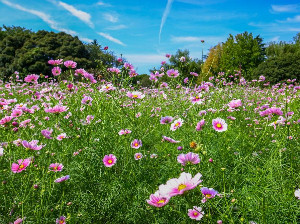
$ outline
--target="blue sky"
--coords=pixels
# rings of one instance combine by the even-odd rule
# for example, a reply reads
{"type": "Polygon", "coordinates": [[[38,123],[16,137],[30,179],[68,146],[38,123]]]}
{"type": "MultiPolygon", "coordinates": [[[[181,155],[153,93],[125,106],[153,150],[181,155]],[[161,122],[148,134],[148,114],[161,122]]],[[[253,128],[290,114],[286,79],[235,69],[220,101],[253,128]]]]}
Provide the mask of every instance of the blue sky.
{"type": "Polygon", "coordinates": [[[188,49],[192,58],[201,58],[202,47],[206,54],[210,47],[225,41],[230,33],[234,35],[246,31],[251,32],[255,35],[260,35],[266,43],[272,41],[290,41],[300,30],[300,5],[299,0],[280,0],[276,1],[264,0],[243,1],[239,0],[129,0],[90,0],[86,1],[80,0],[0,0],[0,23],[9,26],[21,26],[36,31],[41,29],[58,32],[62,31],[79,37],[82,41],[87,42],[97,39],[102,46],[108,46],[117,56],[121,54],[136,67],[138,73],[148,73],[149,69],[154,67],[158,68],[166,53],[175,54],[178,49],[188,49]],[[201,40],[205,40],[205,44],[201,44],[201,40]]]}

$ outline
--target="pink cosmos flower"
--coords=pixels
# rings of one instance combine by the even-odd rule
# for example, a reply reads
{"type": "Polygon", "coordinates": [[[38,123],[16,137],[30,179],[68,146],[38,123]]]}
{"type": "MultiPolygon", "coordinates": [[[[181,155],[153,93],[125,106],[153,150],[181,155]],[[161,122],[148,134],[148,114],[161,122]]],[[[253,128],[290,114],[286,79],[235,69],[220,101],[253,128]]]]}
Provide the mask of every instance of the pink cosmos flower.
{"type": "Polygon", "coordinates": [[[114,68],[109,68],[107,69],[108,71],[113,73],[118,74],[121,72],[120,69],[113,67],[114,68]]]}
{"type": "Polygon", "coordinates": [[[143,157],[142,153],[136,153],[134,156],[135,160],[139,160],[143,158],[143,157]]]}
{"type": "Polygon", "coordinates": [[[118,134],[121,135],[126,135],[131,133],[132,131],[127,129],[123,130],[124,129],[120,130],[118,134]]]}
{"type": "MultiPolygon", "coordinates": [[[[22,220],[22,218],[17,218],[19,219],[15,220],[13,224],[19,224],[23,222],[26,218],[25,216],[22,220]]],[[[11,222],[10,224],[12,224],[11,222]]]]}
{"type": "Polygon", "coordinates": [[[86,96],[82,99],[81,103],[84,104],[93,105],[91,104],[93,100],[91,97],[87,96],[86,96]]]}
{"type": "Polygon", "coordinates": [[[13,163],[11,167],[12,172],[15,173],[19,173],[26,169],[30,164],[31,160],[32,159],[29,158],[25,159],[19,159],[18,161],[18,165],[17,163],[13,163]]]}
{"type": "Polygon", "coordinates": [[[217,191],[212,188],[202,187],[201,190],[202,193],[205,198],[210,199],[215,197],[218,193],[217,191]]]}
{"type": "Polygon", "coordinates": [[[175,78],[179,76],[179,74],[178,70],[171,69],[167,71],[167,75],[172,78],[175,78]]]}
{"type": "Polygon", "coordinates": [[[180,62],[185,62],[186,60],[187,59],[183,56],[179,58],[180,62]]]}
{"type": "Polygon", "coordinates": [[[60,141],[64,139],[65,137],[66,139],[66,133],[61,133],[63,134],[59,134],[56,139],[60,141]]]}
{"type": "Polygon", "coordinates": [[[23,139],[22,144],[25,148],[37,151],[43,148],[45,146],[43,145],[37,145],[39,141],[37,140],[33,140],[30,142],[29,142],[25,140],[24,141],[23,139]]]}
{"type": "Polygon", "coordinates": [[[137,139],[134,139],[131,143],[131,147],[135,149],[137,149],[141,147],[142,147],[142,141],[137,139]]]}
{"type": "Polygon", "coordinates": [[[200,159],[198,154],[190,152],[186,154],[182,154],[178,155],[177,160],[180,163],[184,166],[188,164],[196,164],[200,163],[200,159]]]}
{"type": "Polygon", "coordinates": [[[142,99],[146,96],[140,92],[136,91],[132,91],[134,92],[127,92],[127,96],[130,98],[137,99],[142,99]]]}
{"type": "Polygon", "coordinates": [[[115,88],[112,84],[108,83],[110,84],[108,84],[101,86],[100,92],[108,92],[116,89],[115,88]]]}
{"type": "Polygon", "coordinates": [[[94,116],[92,115],[88,115],[86,118],[86,123],[88,124],[92,123],[91,122],[94,118],[94,116]]]}
{"type": "Polygon", "coordinates": [[[41,133],[44,137],[48,139],[52,139],[51,135],[53,131],[51,128],[51,130],[47,129],[45,129],[41,131],[41,133]]]}
{"type": "Polygon", "coordinates": [[[20,123],[19,127],[25,127],[23,128],[27,127],[27,126],[31,121],[31,119],[26,119],[28,120],[25,120],[21,122],[20,123]]]}
{"type": "Polygon", "coordinates": [[[193,95],[190,99],[192,104],[202,104],[203,102],[201,98],[202,96],[202,94],[200,94],[194,97],[193,95]]]}
{"type": "Polygon", "coordinates": [[[103,162],[106,167],[111,167],[116,164],[117,158],[112,154],[108,154],[110,155],[105,155],[103,159],[103,162]]]}
{"type": "Polygon", "coordinates": [[[166,136],[161,136],[163,137],[162,141],[167,141],[171,143],[178,143],[181,141],[177,141],[171,138],[166,136]]]}
{"type": "Polygon", "coordinates": [[[6,116],[0,120],[0,124],[3,125],[4,125],[8,123],[12,120],[13,117],[11,116],[6,116]]]}
{"type": "Polygon", "coordinates": [[[39,77],[40,76],[33,74],[29,74],[31,75],[27,75],[24,79],[24,81],[30,83],[28,82],[36,83],[39,77]]]}
{"type": "Polygon", "coordinates": [[[83,69],[81,67],[80,69],[76,69],[74,75],[76,76],[80,75],[85,76],[83,75],[87,72],[83,69]]]}
{"type": "Polygon", "coordinates": [[[167,124],[172,122],[173,121],[173,117],[169,116],[165,116],[167,117],[162,117],[160,121],[160,124],[167,124]]]}
{"type": "Polygon", "coordinates": [[[49,165],[49,169],[50,171],[59,172],[57,171],[61,172],[64,166],[62,165],[64,164],[55,163],[53,163],[49,165]]]}
{"type": "Polygon", "coordinates": [[[212,120],[212,124],[215,131],[216,130],[218,132],[222,132],[227,130],[227,125],[225,121],[226,120],[224,120],[220,118],[217,118],[212,120]]]}
{"type": "Polygon", "coordinates": [[[14,109],[11,114],[12,117],[18,117],[22,116],[23,112],[22,110],[18,109],[14,109]]]}
{"type": "Polygon", "coordinates": [[[190,75],[197,77],[198,75],[198,74],[194,72],[190,72],[190,75]]]}
{"type": "Polygon", "coordinates": [[[273,108],[268,108],[264,111],[259,112],[260,116],[266,116],[270,115],[275,114],[280,116],[284,114],[283,113],[281,109],[280,108],[272,107],[273,108]]]}
{"type": "Polygon", "coordinates": [[[150,195],[150,199],[148,200],[147,201],[148,204],[156,207],[162,207],[164,206],[169,202],[170,198],[171,197],[163,196],[161,195],[159,191],[155,192],[155,193],[150,195]]]}
{"type": "Polygon", "coordinates": [[[54,182],[57,183],[63,182],[69,179],[70,177],[70,175],[67,175],[56,179],[54,182]]]}
{"type": "Polygon", "coordinates": [[[201,131],[203,128],[205,124],[205,120],[203,119],[197,123],[196,128],[197,131],[201,131]]]}
{"type": "Polygon", "coordinates": [[[178,128],[182,126],[183,122],[184,121],[180,118],[176,120],[171,124],[171,126],[170,130],[173,131],[177,130],[178,128]]]}
{"type": "Polygon", "coordinates": [[[77,64],[77,63],[71,60],[66,61],[64,63],[65,67],[70,68],[76,68],[77,64]]]}
{"type": "Polygon", "coordinates": [[[161,185],[159,186],[159,190],[162,195],[171,197],[174,196],[183,194],[185,191],[193,189],[198,186],[198,184],[202,182],[202,181],[200,178],[203,176],[199,173],[197,173],[193,179],[192,176],[192,175],[188,173],[183,172],[177,180],[177,178],[169,179],[165,185],[161,185]]]}
{"type": "Polygon", "coordinates": [[[66,220],[65,222],[66,218],[65,216],[61,216],[60,218],[56,219],[56,224],[66,224],[66,220]]]}
{"type": "Polygon", "coordinates": [[[57,105],[51,108],[51,107],[45,109],[45,112],[50,113],[56,113],[56,114],[67,111],[69,109],[65,106],[57,105]]]}
{"type": "Polygon", "coordinates": [[[242,101],[239,99],[235,100],[233,100],[229,102],[228,106],[231,108],[236,108],[242,106],[242,101]]]}
{"type": "Polygon", "coordinates": [[[198,221],[202,219],[204,215],[204,210],[203,212],[201,207],[198,207],[194,206],[193,209],[188,209],[188,216],[192,219],[194,219],[198,221]]]}
{"type": "Polygon", "coordinates": [[[63,59],[59,59],[57,60],[50,60],[49,59],[48,64],[56,66],[62,64],[63,59]]]}
{"type": "Polygon", "coordinates": [[[55,76],[57,76],[61,74],[61,68],[59,67],[54,67],[52,70],[52,74],[55,76]]]}

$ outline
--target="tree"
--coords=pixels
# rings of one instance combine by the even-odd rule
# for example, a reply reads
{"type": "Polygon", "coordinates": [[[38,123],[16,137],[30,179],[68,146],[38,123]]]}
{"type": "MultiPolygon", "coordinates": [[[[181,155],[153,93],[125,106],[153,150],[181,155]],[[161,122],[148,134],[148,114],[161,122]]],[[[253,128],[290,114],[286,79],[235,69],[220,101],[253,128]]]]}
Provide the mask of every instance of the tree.
{"type": "Polygon", "coordinates": [[[222,44],[219,43],[219,44],[210,49],[208,56],[206,60],[203,65],[202,73],[203,79],[206,79],[210,76],[216,74],[221,71],[220,68],[220,63],[223,47],[222,49],[222,44]]]}

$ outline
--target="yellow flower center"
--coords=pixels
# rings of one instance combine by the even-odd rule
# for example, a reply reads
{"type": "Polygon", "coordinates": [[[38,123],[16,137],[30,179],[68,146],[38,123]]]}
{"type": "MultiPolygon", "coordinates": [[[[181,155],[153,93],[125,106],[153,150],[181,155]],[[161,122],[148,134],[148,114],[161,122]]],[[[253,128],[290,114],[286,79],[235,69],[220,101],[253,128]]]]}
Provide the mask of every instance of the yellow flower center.
{"type": "Polygon", "coordinates": [[[211,198],[212,195],[210,194],[206,194],[205,197],[207,198],[211,198]]]}
{"type": "Polygon", "coordinates": [[[24,167],[24,165],[22,163],[19,167],[19,169],[25,168],[24,167]]]}
{"type": "Polygon", "coordinates": [[[109,86],[106,86],[106,89],[109,89],[109,86]]]}
{"type": "Polygon", "coordinates": [[[199,96],[196,96],[196,99],[199,99],[199,96]]]}
{"type": "Polygon", "coordinates": [[[110,165],[113,161],[112,160],[108,160],[108,162],[110,165]]]}
{"type": "Polygon", "coordinates": [[[223,127],[222,126],[219,122],[216,126],[219,128],[223,127]]]}
{"type": "Polygon", "coordinates": [[[181,124],[179,122],[175,124],[175,127],[179,126],[181,124]]]}
{"type": "Polygon", "coordinates": [[[196,216],[199,214],[196,212],[194,212],[193,215],[196,216]]]}
{"type": "Polygon", "coordinates": [[[186,188],[187,186],[184,184],[180,184],[178,187],[178,191],[180,191],[186,188]]]}
{"type": "Polygon", "coordinates": [[[157,204],[161,204],[165,202],[165,201],[166,200],[162,199],[158,201],[157,204]]]}
{"type": "Polygon", "coordinates": [[[137,98],[139,96],[137,95],[133,95],[133,98],[137,98]]]}
{"type": "Polygon", "coordinates": [[[57,170],[57,167],[52,168],[55,170],[57,170]]]}
{"type": "Polygon", "coordinates": [[[138,145],[138,143],[136,143],[133,145],[137,147],[138,145]]]}

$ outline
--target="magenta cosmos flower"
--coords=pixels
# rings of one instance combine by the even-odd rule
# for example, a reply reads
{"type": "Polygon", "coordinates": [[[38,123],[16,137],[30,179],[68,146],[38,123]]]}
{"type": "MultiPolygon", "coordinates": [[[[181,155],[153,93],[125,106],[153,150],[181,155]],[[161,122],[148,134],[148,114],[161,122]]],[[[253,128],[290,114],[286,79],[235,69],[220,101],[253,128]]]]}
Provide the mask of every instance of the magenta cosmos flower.
{"type": "Polygon", "coordinates": [[[160,121],[160,124],[167,124],[172,122],[173,121],[173,117],[169,116],[165,116],[167,117],[162,117],[160,121]]]}
{"type": "Polygon", "coordinates": [[[66,61],[64,63],[65,67],[70,68],[76,68],[77,64],[77,63],[71,60],[66,61]]]}
{"type": "Polygon", "coordinates": [[[23,110],[19,109],[14,109],[11,114],[12,117],[19,117],[23,114],[23,110]]]}
{"type": "Polygon", "coordinates": [[[117,158],[112,154],[108,154],[110,155],[105,155],[103,159],[103,162],[106,167],[111,167],[116,164],[117,158]]]}
{"type": "Polygon", "coordinates": [[[0,120],[0,124],[3,125],[4,125],[8,123],[12,120],[13,117],[11,116],[6,116],[0,120]]]}
{"type": "Polygon", "coordinates": [[[31,159],[29,158],[25,159],[19,159],[18,161],[18,165],[17,163],[13,163],[11,167],[12,172],[15,173],[19,173],[26,169],[29,165],[31,161],[31,159]]]}
{"type": "Polygon", "coordinates": [[[39,141],[37,140],[33,140],[30,142],[29,142],[25,140],[24,141],[23,139],[22,144],[25,148],[38,151],[39,150],[43,148],[45,146],[43,145],[37,145],[39,141]]]}
{"type": "Polygon", "coordinates": [[[227,125],[225,121],[226,120],[224,120],[220,118],[217,118],[212,120],[212,124],[215,131],[216,130],[218,132],[222,132],[227,130],[227,125]]]}
{"type": "Polygon", "coordinates": [[[38,78],[39,78],[39,76],[35,74],[29,74],[31,75],[27,75],[24,79],[25,82],[30,82],[34,83],[37,82],[38,78]]]}
{"type": "Polygon", "coordinates": [[[143,157],[142,153],[136,153],[134,156],[135,160],[139,160],[143,158],[143,157]]]}
{"type": "Polygon", "coordinates": [[[131,133],[132,131],[127,129],[123,130],[125,129],[121,129],[118,133],[120,135],[126,135],[131,133]]]}
{"type": "Polygon", "coordinates": [[[60,218],[56,219],[56,224],[66,224],[66,220],[65,222],[66,218],[65,216],[61,216],[60,218]]]}
{"type": "Polygon", "coordinates": [[[203,118],[201,121],[197,123],[196,128],[197,131],[201,131],[203,128],[205,124],[205,120],[203,118]]]}
{"type": "Polygon", "coordinates": [[[201,190],[202,193],[205,198],[210,199],[215,197],[218,193],[217,191],[212,188],[202,187],[201,190]]]}
{"type": "Polygon", "coordinates": [[[204,215],[204,210],[203,212],[201,207],[198,207],[194,206],[193,209],[189,209],[188,211],[188,215],[191,219],[200,220],[202,219],[204,215]]]}
{"type": "Polygon", "coordinates": [[[57,76],[61,74],[61,68],[59,67],[54,67],[52,70],[52,74],[55,76],[57,76]]]}
{"type": "Polygon", "coordinates": [[[141,147],[142,147],[142,141],[137,139],[134,139],[131,143],[131,147],[135,149],[137,149],[141,147]]]}
{"type": "Polygon", "coordinates": [[[177,141],[171,138],[166,136],[161,136],[163,137],[162,141],[167,141],[171,143],[178,143],[181,141],[177,141]]]}
{"type": "Polygon", "coordinates": [[[56,139],[60,141],[62,141],[65,137],[66,139],[66,133],[61,133],[63,134],[59,134],[56,139]]]}
{"type": "Polygon", "coordinates": [[[69,109],[65,106],[57,105],[51,108],[51,107],[45,109],[45,112],[50,113],[57,113],[55,114],[67,111],[69,109]]]}
{"type": "Polygon", "coordinates": [[[180,163],[184,166],[188,164],[196,164],[200,163],[200,159],[198,154],[190,152],[186,154],[182,154],[178,155],[177,160],[180,163]]]}
{"type": "Polygon", "coordinates": [[[101,86],[100,90],[98,91],[103,92],[107,92],[112,91],[116,89],[112,84],[108,83],[108,84],[101,86]]]}
{"type": "Polygon", "coordinates": [[[193,189],[198,186],[198,184],[202,182],[202,181],[200,178],[203,176],[199,173],[197,173],[193,179],[192,176],[192,175],[188,173],[183,172],[177,180],[177,178],[169,179],[165,185],[161,185],[159,186],[159,190],[162,195],[171,197],[174,196],[183,194],[185,191],[193,189]]]}
{"type": "Polygon", "coordinates": [[[70,177],[70,175],[66,175],[66,176],[61,177],[55,180],[54,182],[57,183],[63,182],[69,179],[70,177]]]}
{"type": "Polygon", "coordinates": [[[167,75],[170,77],[175,78],[179,76],[179,74],[178,70],[171,69],[167,71],[167,75]]]}
{"type": "Polygon", "coordinates": [[[48,61],[48,64],[56,66],[62,64],[63,59],[52,60],[52,59],[48,61]]]}
{"type": "Polygon", "coordinates": [[[201,98],[203,96],[200,94],[194,97],[193,95],[190,99],[192,104],[202,104],[203,102],[201,98]]]}
{"type": "Polygon", "coordinates": [[[228,106],[231,108],[236,108],[242,106],[242,101],[239,99],[235,100],[231,100],[233,101],[229,102],[228,106]]]}
{"type": "Polygon", "coordinates": [[[140,92],[136,91],[132,91],[134,92],[127,92],[127,96],[130,98],[137,99],[142,99],[146,96],[140,92]]]}
{"type": "Polygon", "coordinates": [[[173,131],[177,130],[178,128],[182,126],[183,122],[184,121],[180,118],[176,120],[171,124],[171,126],[170,130],[173,131]]]}
{"type": "Polygon", "coordinates": [[[45,129],[41,131],[41,133],[44,137],[48,139],[52,139],[51,135],[53,131],[51,128],[51,130],[47,129],[45,129]]]}
{"type": "Polygon", "coordinates": [[[64,164],[55,163],[53,163],[49,165],[49,169],[50,171],[59,172],[57,171],[61,172],[64,166],[62,165],[64,164]]]}
{"type": "Polygon", "coordinates": [[[168,203],[170,199],[170,197],[162,196],[158,190],[157,192],[154,192],[156,193],[150,195],[150,199],[148,200],[147,201],[148,204],[156,207],[162,207],[168,203]]]}

